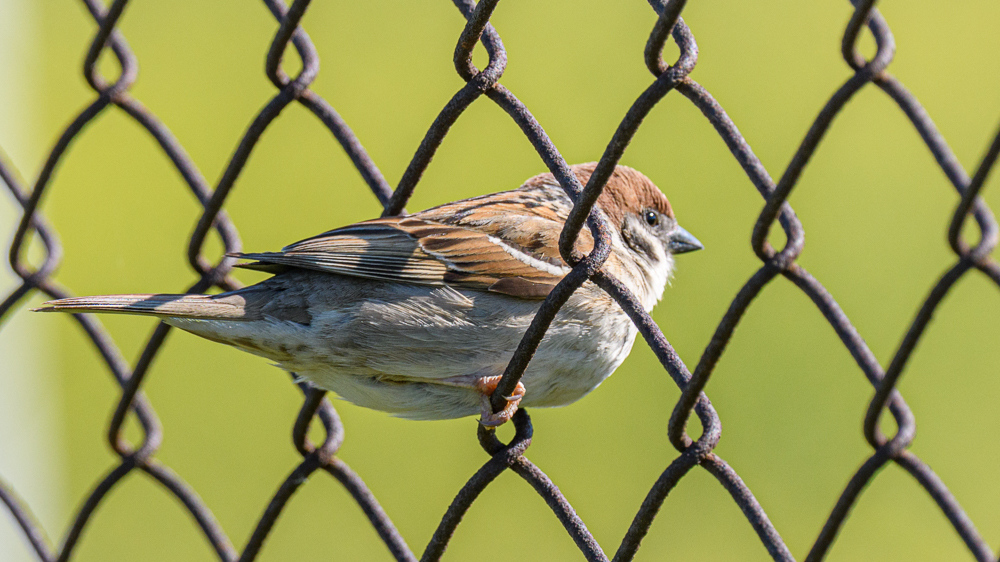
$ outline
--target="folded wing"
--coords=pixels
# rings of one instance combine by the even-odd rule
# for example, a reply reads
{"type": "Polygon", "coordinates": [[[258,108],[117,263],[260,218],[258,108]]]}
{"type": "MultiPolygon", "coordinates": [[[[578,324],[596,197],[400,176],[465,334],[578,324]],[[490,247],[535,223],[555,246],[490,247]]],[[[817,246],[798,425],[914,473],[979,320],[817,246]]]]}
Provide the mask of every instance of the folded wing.
{"type": "MultiPolygon", "coordinates": [[[[360,223],[331,231],[293,244],[278,252],[238,254],[240,258],[258,260],[244,267],[265,268],[270,265],[287,266],[386,281],[467,288],[495,292],[528,299],[543,299],[570,269],[559,258],[556,244],[562,224],[547,217],[530,215],[516,218],[517,223],[532,221],[540,224],[513,224],[509,221],[476,220],[475,214],[446,217],[437,208],[407,217],[384,218],[360,223]]],[[[583,245],[593,245],[588,236],[583,245]]]]}

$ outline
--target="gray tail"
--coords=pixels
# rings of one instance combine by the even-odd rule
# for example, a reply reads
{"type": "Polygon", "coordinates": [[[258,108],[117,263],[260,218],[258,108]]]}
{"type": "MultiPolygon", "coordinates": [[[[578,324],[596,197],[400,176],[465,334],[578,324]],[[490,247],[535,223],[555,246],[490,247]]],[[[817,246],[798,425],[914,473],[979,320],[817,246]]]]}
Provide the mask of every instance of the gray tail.
{"type": "Polygon", "coordinates": [[[175,317],[199,319],[246,319],[245,301],[242,297],[230,294],[226,295],[174,294],[125,294],[115,295],[66,298],[43,303],[41,307],[33,310],[43,312],[92,312],[146,315],[161,317],[175,317]]]}

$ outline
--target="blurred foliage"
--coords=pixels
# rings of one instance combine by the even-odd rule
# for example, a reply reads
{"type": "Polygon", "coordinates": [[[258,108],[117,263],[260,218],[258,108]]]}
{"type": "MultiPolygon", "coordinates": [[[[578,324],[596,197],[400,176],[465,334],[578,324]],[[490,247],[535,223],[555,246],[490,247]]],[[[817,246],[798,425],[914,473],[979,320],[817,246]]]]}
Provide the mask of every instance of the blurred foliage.
{"type": "MultiPolygon", "coordinates": [[[[820,313],[800,291],[778,277],[751,306],[707,388],[725,428],[717,452],[742,475],[796,556],[804,556],[852,473],[870,454],[860,429],[872,389],[820,313]]],[[[790,199],[808,233],[800,263],[828,287],[882,362],[887,363],[929,288],[954,260],[945,238],[957,196],[902,113],[871,85],[859,93],[837,119],[790,199]]],[[[286,376],[260,359],[177,331],[171,334],[144,386],[166,430],[159,457],[196,489],[240,548],[280,482],[299,461],[289,436],[301,398],[286,376]]],[[[78,294],[181,290],[193,281],[184,253],[200,208],[153,140],[121,112],[111,109],[85,131],[62,162],[43,206],[66,246],[59,281],[78,294]]],[[[464,21],[450,2],[313,2],[303,22],[321,56],[321,71],[312,88],[341,112],[391,183],[397,182],[429,124],[461,83],[450,60],[464,21]]],[[[699,44],[701,56],[693,76],[719,99],[775,179],[779,176],[817,112],[850,72],[839,56],[841,35],[852,11],[849,2],[691,2],[683,14],[699,44]]],[[[170,127],[211,183],[216,182],[251,118],[275,92],[262,70],[276,23],[261,3],[216,0],[212,2],[133,2],[119,26],[139,59],[141,76],[131,92],[170,127]]],[[[502,82],[526,103],[570,163],[596,160],[631,102],[651,80],[641,54],[656,17],[645,2],[511,2],[501,3],[493,19],[511,60],[502,82]]],[[[682,224],[704,242],[706,251],[680,257],[678,274],[653,316],[691,368],[738,290],[759,265],[747,242],[763,202],[704,117],[680,95],[670,94],[648,117],[622,161],[652,177],[670,198],[682,224]]],[[[993,403],[1000,392],[1000,293],[975,271],[952,289],[918,348],[899,385],[920,423],[913,449],[942,476],[990,544],[1000,543],[996,440],[1000,427],[993,403]]],[[[678,391],[641,340],[626,363],[596,392],[568,408],[531,411],[537,435],[527,455],[559,485],[606,551],[613,554],[653,481],[676,455],[664,435],[678,391]]],[[[898,44],[892,71],[917,95],[969,170],[979,161],[1000,116],[1000,59],[996,58],[1000,5],[980,0],[952,4],[887,2],[882,8],[898,44]]],[[[378,215],[377,203],[329,133],[305,109],[293,104],[268,128],[226,204],[248,250],[268,250],[337,226],[378,215]]],[[[475,439],[475,421],[411,422],[337,402],[348,436],[339,456],[363,477],[413,549],[420,553],[461,484],[487,459],[475,439]]],[[[410,210],[516,186],[545,167],[509,117],[483,97],[465,113],[447,137],[408,206],[410,210]]],[[[902,470],[890,465],[864,492],[828,559],[962,559],[965,547],[928,495],[902,470]]],[[[214,555],[180,504],[142,474],[134,473],[97,509],[75,560],[214,560],[214,555]]],[[[61,375],[71,503],[53,536],[61,536],[78,503],[116,462],[105,441],[105,429],[120,392],[70,318],[45,317],[51,326],[61,375]]],[[[767,553],[725,490],[704,471],[695,470],[669,495],[637,560],[767,560],[767,553]]],[[[261,560],[388,560],[387,552],[357,506],[332,478],[317,473],[292,500],[264,547],[261,560]]],[[[542,500],[514,474],[506,473],[479,498],[458,530],[444,559],[472,560],[498,541],[528,560],[578,560],[580,555],[542,500]]],[[[19,149],[21,171],[32,177],[61,129],[93,98],[79,71],[96,26],[79,4],[44,1],[41,10],[40,90],[31,94],[43,112],[35,130],[45,143],[19,149]]],[[[110,316],[102,319],[132,359],[155,324],[151,320],[110,316]]],[[[1000,186],[995,172],[984,198],[1000,210],[1000,186]]],[[[102,62],[106,76],[117,74],[113,61],[102,62]]]]}

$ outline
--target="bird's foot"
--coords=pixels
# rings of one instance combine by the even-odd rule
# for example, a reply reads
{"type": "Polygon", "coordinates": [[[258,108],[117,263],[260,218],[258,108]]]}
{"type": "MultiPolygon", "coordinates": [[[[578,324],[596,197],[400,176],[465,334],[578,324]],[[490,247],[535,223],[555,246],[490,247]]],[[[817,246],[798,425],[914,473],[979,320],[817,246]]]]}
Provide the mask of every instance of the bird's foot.
{"type": "Polygon", "coordinates": [[[503,376],[498,375],[477,379],[476,390],[482,394],[480,425],[491,429],[508,422],[517,410],[519,404],[525,393],[525,386],[519,382],[511,395],[504,397],[507,402],[506,406],[499,412],[493,412],[491,401],[492,394],[496,391],[497,386],[503,376]]]}

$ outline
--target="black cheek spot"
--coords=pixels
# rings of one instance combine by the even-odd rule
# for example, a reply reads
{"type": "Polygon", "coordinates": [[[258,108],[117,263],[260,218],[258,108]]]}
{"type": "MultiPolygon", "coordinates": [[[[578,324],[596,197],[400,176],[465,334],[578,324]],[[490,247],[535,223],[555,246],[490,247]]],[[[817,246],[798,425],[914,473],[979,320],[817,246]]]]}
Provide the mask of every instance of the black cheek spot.
{"type": "Polygon", "coordinates": [[[622,232],[623,238],[626,244],[635,251],[651,258],[655,256],[655,252],[650,246],[647,240],[633,231],[633,229],[626,226],[622,232]]]}

